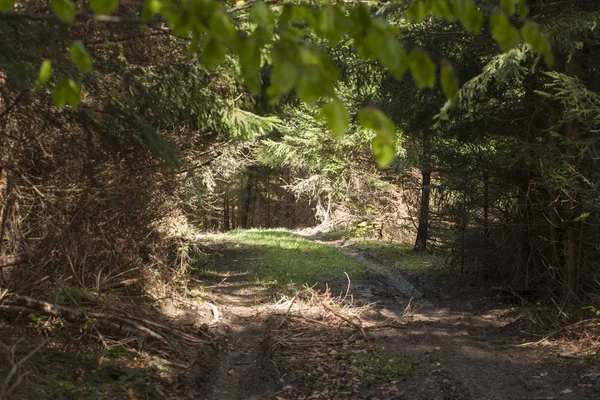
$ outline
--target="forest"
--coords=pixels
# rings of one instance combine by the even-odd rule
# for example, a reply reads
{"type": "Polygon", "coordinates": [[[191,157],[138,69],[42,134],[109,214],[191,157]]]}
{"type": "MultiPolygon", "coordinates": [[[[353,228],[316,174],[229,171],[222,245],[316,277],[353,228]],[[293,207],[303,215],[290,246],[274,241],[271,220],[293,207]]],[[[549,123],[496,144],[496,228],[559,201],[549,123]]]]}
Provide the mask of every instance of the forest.
{"type": "Polygon", "coordinates": [[[600,1],[589,0],[0,0],[0,399],[429,399],[600,399],[600,127],[600,1]]]}

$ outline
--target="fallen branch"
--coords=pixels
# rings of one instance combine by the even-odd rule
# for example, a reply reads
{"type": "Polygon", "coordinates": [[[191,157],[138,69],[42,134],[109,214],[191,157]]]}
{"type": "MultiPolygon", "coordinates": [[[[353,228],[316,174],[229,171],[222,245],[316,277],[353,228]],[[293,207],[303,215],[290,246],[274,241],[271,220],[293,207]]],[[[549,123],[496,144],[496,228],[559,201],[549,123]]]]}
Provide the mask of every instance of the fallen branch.
{"type": "Polygon", "coordinates": [[[48,343],[50,339],[47,339],[40,343],[37,347],[16,363],[12,367],[5,380],[4,381],[0,390],[0,398],[5,398],[11,395],[20,384],[25,374],[18,377],[18,378],[14,384],[9,386],[10,382],[15,374],[18,372],[19,368],[48,343]]]}
{"type": "Polygon", "coordinates": [[[13,294],[8,299],[18,305],[0,305],[0,311],[9,311],[13,312],[17,311],[29,314],[36,311],[57,317],[63,318],[72,322],[83,322],[89,318],[104,319],[115,321],[131,326],[164,344],[168,344],[167,340],[159,334],[131,319],[97,312],[85,312],[81,310],[75,310],[67,307],[55,305],[47,302],[20,295],[13,294]]]}
{"type": "Polygon", "coordinates": [[[363,339],[367,339],[367,335],[362,324],[353,321],[348,317],[336,311],[320,299],[319,300],[320,302],[323,307],[336,316],[359,330],[363,338],[363,339]]]}
{"type": "Polygon", "coordinates": [[[548,340],[555,335],[564,331],[577,327],[577,326],[592,322],[598,322],[598,319],[594,318],[592,319],[588,319],[577,322],[572,324],[566,325],[554,331],[547,334],[539,340],[534,342],[522,343],[516,347],[524,347],[535,346],[540,344],[548,340]]]}
{"type": "Polygon", "coordinates": [[[4,256],[0,257],[0,269],[7,267],[13,266],[24,263],[29,260],[29,255],[25,253],[20,254],[4,256]]]}
{"type": "Polygon", "coordinates": [[[127,287],[135,284],[141,281],[137,278],[131,278],[133,279],[129,279],[122,281],[113,283],[105,285],[104,286],[100,288],[99,292],[104,292],[111,289],[115,289],[127,287]]]}
{"type": "Polygon", "coordinates": [[[213,319],[207,324],[210,326],[212,326],[218,323],[219,321],[219,312],[217,308],[214,304],[208,302],[204,302],[211,308],[213,315],[213,319]]]}
{"type": "MultiPolygon", "coordinates": [[[[163,336],[143,325],[143,324],[157,328],[171,333],[180,337],[189,343],[198,344],[213,344],[209,342],[199,339],[188,333],[182,332],[163,324],[139,317],[130,315],[120,316],[97,312],[86,312],[52,304],[25,296],[17,295],[9,296],[14,302],[23,305],[0,305],[0,311],[30,314],[34,312],[40,312],[50,315],[63,318],[71,322],[83,322],[90,318],[101,320],[118,322],[122,325],[128,325],[165,344],[169,343],[163,336]]],[[[218,311],[214,305],[207,303],[214,307],[213,314],[216,312],[216,320],[218,323],[219,315],[218,311]]],[[[114,327],[116,324],[109,324],[114,327]]]]}
{"type": "Polygon", "coordinates": [[[289,316],[290,316],[290,312],[292,307],[293,306],[296,299],[296,296],[294,296],[290,302],[290,304],[286,312],[283,316],[282,320],[278,326],[277,329],[280,329],[286,321],[289,316]]]}

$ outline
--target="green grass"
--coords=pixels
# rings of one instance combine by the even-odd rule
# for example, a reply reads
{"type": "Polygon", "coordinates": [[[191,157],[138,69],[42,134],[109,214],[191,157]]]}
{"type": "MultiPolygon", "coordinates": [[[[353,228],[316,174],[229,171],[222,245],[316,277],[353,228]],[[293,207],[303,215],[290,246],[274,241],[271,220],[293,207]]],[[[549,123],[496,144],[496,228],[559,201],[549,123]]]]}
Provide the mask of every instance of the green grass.
{"type": "Polygon", "coordinates": [[[340,240],[346,238],[351,238],[353,233],[349,230],[334,230],[336,231],[332,231],[326,232],[322,234],[322,238],[325,240],[333,240],[331,241],[340,240]]]}
{"type": "Polygon", "coordinates": [[[353,277],[359,277],[363,272],[360,264],[345,254],[343,250],[333,247],[309,241],[283,229],[275,229],[263,230],[254,229],[250,230],[235,230],[223,235],[214,235],[212,238],[220,242],[231,242],[239,244],[250,250],[253,258],[253,267],[256,278],[262,281],[267,281],[279,284],[292,284],[301,285],[305,283],[311,285],[323,280],[341,278],[345,280],[344,271],[353,277]]]}
{"type": "Polygon", "coordinates": [[[372,241],[366,240],[355,243],[359,249],[364,250],[378,257],[382,257],[393,262],[400,268],[426,274],[434,275],[440,272],[440,268],[443,263],[440,258],[430,254],[413,252],[413,246],[408,244],[401,244],[392,242],[372,241]]]}

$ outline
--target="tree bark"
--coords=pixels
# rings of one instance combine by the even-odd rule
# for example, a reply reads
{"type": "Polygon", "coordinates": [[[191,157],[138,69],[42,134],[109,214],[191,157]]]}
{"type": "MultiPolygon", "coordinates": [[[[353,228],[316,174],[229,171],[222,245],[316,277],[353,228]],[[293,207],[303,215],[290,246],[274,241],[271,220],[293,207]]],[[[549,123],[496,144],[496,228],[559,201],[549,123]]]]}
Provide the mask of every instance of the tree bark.
{"type": "Polygon", "coordinates": [[[483,210],[484,246],[485,250],[489,249],[490,244],[489,223],[489,174],[487,170],[485,170],[483,176],[484,191],[483,196],[483,210]]]}
{"type": "Polygon", "coordinates": [[[224,200],[223,223],[223,227],[224,231],[229,231],[230,229],[230,216],[229,203],[229,199],[228,190],[226,189],[224,193],[223,202],[224,200]]]}
{"type": "Polygon", "coordinates": [[[462,193],[462,200],[461,209],[462,207],[461,215],[462,213],[461,222],[461,237],[460,260],[461,269],[463,269],[465,264],[466,244],[466,239],[467,217],[467,211],[466,202],[467,190],[465,186],[462,193]]]}
{"type": "Polygon", "coordinates": [[[414,251],[425,251],[427,248],[427,244],[429,233],[430,196],[431,188],[431,182],[430,135],[428,131],[425,131],[423,137],[423,157],[421,173],[422,175],[422,187],[419,217],[419,223],[417,231],[417,236],[414,247],[414,251]]]}
{"type": "MultiPolygon", "coordinates": [[[[577,194],[574,189],[568,196],[565,206],[565,217],[566,223],[564,239],[565,267],[567,289],[571,293],[576,293],[579,286],[579,242],[580,232],[582,223],[574,220],[579,216],[581,212],[577,198],[577,194]]],[[[568,161],[574,165],[577,163],[578,150],[575,144],[579,137],[579,126],[578,121],[572,120],[567,123],[565,127],[565,136],[568,142],[566,150],[568,161]]],[[[564,69],[567,76],[576,76],[577,66],[578,68],[577,53],[574,53],[564,69]]]]}
{"type": "Polygon", "coordinates": [[[248,227],[250,209],[252,192],[253,188],[253,175],[251,170],[248,171],[248,176],[245,194],[242,211],[241,220],[241,224],[243,229],[247,229],[248,227]]]}
{"type": "Polygon", "coordinates": [[[0,256],[5,254],[3,249],[3,245],[5,233],[6,225],[8,219],[9,209],[9,195],[8,174],[6,169],[0,167],[0,256]]]}
{"type": "MultiPolygon", "coordinates": [[[[293,193],[288,188],[286,196],[286,212],[287,228],[293,228],[295,224],[295,199],[293,193]]],[[[291,182],[291,171],[289,168],[287,171],[287,183],[290,184],[291,182]]]]}
{"type": "Polygon", "coordinates": [[[266,218],[266,222],[265,224],[267,228],[271,228],[271,222],[270,201],[270,194],[269,190],[270,178],[269,170],[268,169],[266,175],[265,192],[266,190],[265,197],[266,218]]]}

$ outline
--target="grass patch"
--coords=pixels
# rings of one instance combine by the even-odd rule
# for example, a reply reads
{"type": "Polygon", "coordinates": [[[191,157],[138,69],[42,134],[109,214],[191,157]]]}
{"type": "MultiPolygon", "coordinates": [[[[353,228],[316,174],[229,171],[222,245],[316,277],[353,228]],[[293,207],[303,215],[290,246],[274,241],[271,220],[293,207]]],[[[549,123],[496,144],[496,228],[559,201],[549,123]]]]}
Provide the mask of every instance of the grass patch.
{"type": "Polygon", "coordinates": [[[424,253],[413,252],[413,246],[408,244],[402,244],[391,242],[387,242],[366,240],[355,243],[358,248],[378,257],[391,261],[400,268],[429,275],[437,275],[441,270],[441,266],[443,262],[440,258],[430,254],[424,253]]]}
{"type": "Polygon", "coordinates": [[[349,230],[333,230],[335,231],[331,231],[323,233],[322,236],[323,240],[328,240],[332,241],[341,240],[345,238],[351,238],[353,233],[349,230]]]}
{"type": "Polygon", "coordinates": [[[345,254],[343,250],[333,247],[309,241],[283,229],[275,229],[263,230],[253,229],[251,230],[235,230],[223,235],[213,235],[210,240],[240,244],[245,248],[249,249],[253,259],[252,271],[257,279],[279,284],[290,284],[301,285],[306,283],[310,285],[323,280],[341,278],[345,279],[343,272],[347,272],[350,276],[355,277],[362,275],[362,269],[360,264],[345,254]]]}

